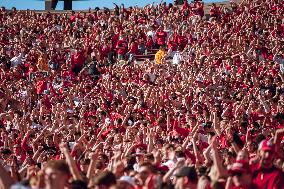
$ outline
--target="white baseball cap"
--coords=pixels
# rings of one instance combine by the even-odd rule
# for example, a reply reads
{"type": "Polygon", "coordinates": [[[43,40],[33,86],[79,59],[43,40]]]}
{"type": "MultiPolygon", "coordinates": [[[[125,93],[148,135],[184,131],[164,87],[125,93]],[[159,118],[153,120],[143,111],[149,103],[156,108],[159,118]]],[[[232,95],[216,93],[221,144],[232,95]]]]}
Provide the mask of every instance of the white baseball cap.
{"type": "Polygon", "coordinates": [[[135,187],[135,183],[133,178],[129,176],[124,176],[120,177],[119,181],[123,181],[126,182],[134,187],[135,187]]]}

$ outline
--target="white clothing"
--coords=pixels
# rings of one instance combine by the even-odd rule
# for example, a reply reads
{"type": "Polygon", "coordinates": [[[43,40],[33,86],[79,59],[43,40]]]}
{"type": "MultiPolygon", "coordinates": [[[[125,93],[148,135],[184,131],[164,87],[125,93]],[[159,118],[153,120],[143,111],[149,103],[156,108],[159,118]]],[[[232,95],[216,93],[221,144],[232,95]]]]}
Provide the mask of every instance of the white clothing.
{"type": "Polygon", "coordinates": [[[176,65],[180,64],[181,61],[183,61],[183,57],[179,51],[176,51],[173,57],[173,64],[176,65]]]}
{"type": "Polygon", "coordinates": [[[14,67],[22,63],[23,54],[21,52],[19,55],[14,57],[10,60],[11,64],[11,67],[14,67]]]}

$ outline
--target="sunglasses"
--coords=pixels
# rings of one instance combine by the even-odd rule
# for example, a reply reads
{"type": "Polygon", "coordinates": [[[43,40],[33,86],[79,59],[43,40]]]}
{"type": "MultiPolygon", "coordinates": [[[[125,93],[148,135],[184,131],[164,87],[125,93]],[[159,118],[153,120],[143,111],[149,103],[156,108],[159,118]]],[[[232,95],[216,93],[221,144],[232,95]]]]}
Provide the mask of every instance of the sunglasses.
{"type": "Polygon", "coordinates": [[[237,172],[236,172],[232,174],[233,178],[234,176],[241,177],[243,173],[237,172]]]}

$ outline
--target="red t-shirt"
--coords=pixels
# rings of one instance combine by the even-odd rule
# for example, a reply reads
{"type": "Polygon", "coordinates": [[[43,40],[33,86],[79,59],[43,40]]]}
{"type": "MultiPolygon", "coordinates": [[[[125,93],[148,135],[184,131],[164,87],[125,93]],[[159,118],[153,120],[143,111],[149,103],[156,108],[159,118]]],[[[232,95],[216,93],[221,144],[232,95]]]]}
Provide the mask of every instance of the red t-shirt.
{"type": "Polygon", "coordinates": [[[165,41],[167,36],[167,33],[164,31],[158,31],[156,34],[157,40],[157,44],[160,45],[165,45],[165,41]]]}
{"type": "Polygon", "coordinates": [[[84,66],[82,65],[86,62],[85,61],[84,51],[79,51],[81,52],[77,52],[77,53],[72,55],[71,57],[71,61],[72,67],[79,66],[84,66]]]}
{"type": "Polygon", "coordinates": [[[130,49],[130,53],[133,54],[138,54],[138,44],[135,42],[131,44],[130,49]]]}
{"type": "Polygon", "coordinates": [[[179,46],[183,49],[184,49],[188,42],[188,41],[187,37],[182,35],[178,35],[177,38],[177,42],[179,46]]]}
{"type": "Polygon", "coordinates": [[[204,12],[203,5],[204,4],[198,3],[196,7],[196,14],[202,17],[204,16],[204,12]]]}
{"type": "Polygon", "coordinates": [[[38,81],[36,85],[38,86],[36,86],[37,92],[37,94],[42,94],[44,91],[45,90],[47,89],[47,84],[45,80],[41,80],[39,81],[38,81]]]}
{"type": "Polygon", "coordinates": [[[284,173],[279,169],[274,167],[267,169],[261,168],[259,164],[256,164],[256,166],[252,166],[252,188],[255,189],[283,189],[284,187],[284,173]]]}
{"type": "Polygon", "coordinates": [[[112,46],[115,47],[119,39],[119,34],[114,34],[112,38],[112,46]]]}
{"type": "Polygon", "coordinates": [[[153,47],[153,43],[154,43],[152,39],[153,38],[151,38],[147,40],[146,43],[146,48],[148,49],[152,49],[153,47]]]}
{"type": "Polygon", "coordinates": [[[111,49],[110,48],[108,45],[103,45],[100,50],[101,54],[101,55],[102,60],[105,56],[106,58],[111,49]]]}
{"type": "Polygon", "coordinates": [[[190,133],[190,129],[179,127],[178,126],[178,121],[176,120],[175,119],[172,125],[173,125],[174,132],[175,131],[179,134],[184,137],[187,137],[190,133]]]}
{"type": "Polygon", "coordinates": [[[118,40],[116,47],[120,47],[117,49],[117,53],[120,54],[124,55],[127,51],[127,47],[128,45],[126,41],[124,40],[118,40]]]}
{"type": "Polygon", "coordinates": [[[72,15],[70,18],[71,23],[72,22],[75,22],[76,18],[76,15],[72,15]]]}
{"type": "Polygon", "coordinates": [[[173,41],[169,41],[168,44],[168,48],[171,49],[173,50],[171,51],[176,51],[178,46],[177,43],[176,43],[173,41]]]}

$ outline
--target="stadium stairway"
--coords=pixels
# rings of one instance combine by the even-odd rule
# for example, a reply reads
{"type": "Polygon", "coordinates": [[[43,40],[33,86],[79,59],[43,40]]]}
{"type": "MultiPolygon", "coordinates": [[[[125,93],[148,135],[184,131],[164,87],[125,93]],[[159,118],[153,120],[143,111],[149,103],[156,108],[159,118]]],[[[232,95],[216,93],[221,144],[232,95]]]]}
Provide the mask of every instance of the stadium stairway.
{"type": "Polygon", "coordinates": [[[136,61],[142,62],[146,60],[146,59],[153,60],[155,59],[155,56],[156,52],[160,49],[149,49],[148,48],[147,53],[144,54],[146,55],[136,55],[134,56],[136,61]]]}

